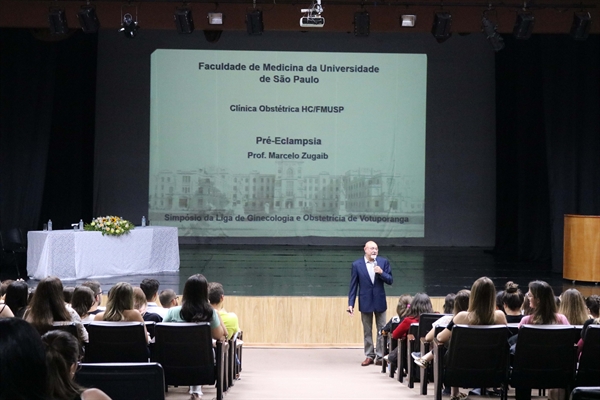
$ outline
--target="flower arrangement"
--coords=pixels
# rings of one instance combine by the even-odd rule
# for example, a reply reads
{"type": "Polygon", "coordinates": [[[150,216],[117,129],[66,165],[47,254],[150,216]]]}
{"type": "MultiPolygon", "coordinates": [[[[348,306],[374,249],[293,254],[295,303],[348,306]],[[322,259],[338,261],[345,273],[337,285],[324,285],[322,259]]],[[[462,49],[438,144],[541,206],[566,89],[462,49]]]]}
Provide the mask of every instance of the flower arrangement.
{"type": "Polygon", "coordinates": [[[104,217],[98,217],[92,220],[92,222],[84,225],[84,230],[89,231],[98,231],[102,232],[102,235],[121,236],[121,235],[129,233],[134,227],[133,223],[116,216],[108,216],[104,217]]]}

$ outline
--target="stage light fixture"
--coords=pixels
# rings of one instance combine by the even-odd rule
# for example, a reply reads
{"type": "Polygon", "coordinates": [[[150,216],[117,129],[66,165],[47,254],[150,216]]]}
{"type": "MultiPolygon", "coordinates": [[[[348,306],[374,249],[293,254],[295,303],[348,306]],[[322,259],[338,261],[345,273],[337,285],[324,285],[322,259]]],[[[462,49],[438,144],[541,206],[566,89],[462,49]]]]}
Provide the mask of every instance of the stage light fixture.
{"type": "Polygon", "coordinates": [[[513,36],[517,39],[529,39],[532,33],[534,25],[535,19],[534,15],[529,12],[519,12],[517,16],[513,30],[513,36]]]}
{"type": "Polygon", "coordinates": [[[223,23],[223,13],[211,12],[209,12],[207,17],[208,19],[208,23],[212,25],[222,25],[223,23]]]}
{"type": "Polygon", "coordinates": [[[254,9],[246,14],[246,19],[247,33],[250,35],[262,35],[264,28],[263,17],[262,10],[254,9]]]}
{"type": "Polygon", "coordinates": [[[370,30],[370,16],[367,11],[363,10],[364,11],[355,12],[354,17],[354,35],[358,37],[365,37],[369,36],[370,30]]]}
{"type": "Polygon", "coordinates": [[[65,35],[68,31],[68,26],[66,17],[65,10],[61,8],[50,8],[48,16],[50,32],[54,35],[65,35]]]}
{"type": "Polygon", "coordinates": [[[436,12],[434,16],[434,20],[432,28],[432,33],[438,43],[442,43],[448,39],[452,36],[451,28],[452,24],[452,17],[450,13],[444,12],[436,12]]]}
{"type": "Polygon", "coordinates": [[[137,34],[139,27],[136,17],[135,21],[133,17],[130,13],[123,14],[121,28],[118,32],[122,32],[127,38],[134,38],[137,34]]]}
{"type": "Polygon", "coordinates": [[[177,8],[174,14],[174,19],[176,27],[178,33],[183,34],[191,34],[194,30],[194,23],[192,14],[192,10],[189,8],[183,7],[181,8],[177,8]]]}
{"type": "Polygon", "coordinates": [[[400,18],[401,26],[404,27],[414,27],[416,22],[416,15],[401,15],[401,20],[400,18]]]}
{"type": "Polygon", "coordinates": [[[497,31],[497,25],[491,21],[484,15],[482,19],[482,29],[488,40],[493,49],[497,52],[501,50],[505,47],[504,41],[500,34],[497,31]]]}
{"type": "Polygon", "coordinates": [[[582,41],[588,38],[591,26],[591,13],[587,12],[574,13],[573,22],[571,27],[570,34],[575,40],[580,40],[582,41]]]}
{"type": "Polygon", "coordinates": [[[81,28],[84,33],[94,33],[98,32],[100,25],[97,15],[95,7],[88,5],[86,5],[81,7],[77,14],[77,16],[81,28]]]}

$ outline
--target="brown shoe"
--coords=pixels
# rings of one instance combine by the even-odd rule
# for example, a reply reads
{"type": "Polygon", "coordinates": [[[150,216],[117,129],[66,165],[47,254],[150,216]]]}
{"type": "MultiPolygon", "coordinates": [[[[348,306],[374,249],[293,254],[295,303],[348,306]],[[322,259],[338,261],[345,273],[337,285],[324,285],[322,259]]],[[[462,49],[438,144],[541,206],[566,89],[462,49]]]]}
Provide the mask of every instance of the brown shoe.
{"type": "Polygon", "coordinates": [[[375,361],[375,365],[380,366],[382,365],[382,360],[381,358],[377,358],[375,361]]]}
{"type": "Polygon", "coordinates": [[[361,366],[366,366],[370,365],[374,363],[374,360],[372,358],[368,357],[361,363],[361,366]]]}

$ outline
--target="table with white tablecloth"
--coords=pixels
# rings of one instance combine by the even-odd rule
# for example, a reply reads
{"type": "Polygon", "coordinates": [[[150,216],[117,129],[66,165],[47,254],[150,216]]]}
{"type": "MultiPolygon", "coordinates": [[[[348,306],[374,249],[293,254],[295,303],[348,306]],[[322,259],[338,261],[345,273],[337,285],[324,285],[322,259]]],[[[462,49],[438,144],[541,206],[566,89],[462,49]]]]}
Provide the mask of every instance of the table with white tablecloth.
{"type": "Polygon", "coordinates": [[[38,280],[49,276],[56,276],[64,280],[94,278],[123,275],[150,274],[179,270],[179,256],[177,227],[137,227],[127,234],[119,236],[104,235],[100,232],[90,231],[59,230],[53,231],[28,231],[27,269],[28,276],[38,280]]]}

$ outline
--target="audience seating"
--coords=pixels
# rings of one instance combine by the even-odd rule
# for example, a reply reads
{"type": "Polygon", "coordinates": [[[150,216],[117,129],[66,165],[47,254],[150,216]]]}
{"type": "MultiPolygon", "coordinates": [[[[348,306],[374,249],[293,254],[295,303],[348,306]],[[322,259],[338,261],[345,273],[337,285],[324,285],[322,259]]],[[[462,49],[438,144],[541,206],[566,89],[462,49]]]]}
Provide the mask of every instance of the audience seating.
{"type": "MultiPolygon", "coordinates": [[[[447,387],[471,387],[475,388],[502,387],[502,399],[506,399],[509,368],[509,347],[508,342],[509,332],[505,325],[455,325],[452,331],[452,337],[449,343],[448,352],[443,361],[445,365],[444,369],[443,382],[447,387]]],[[[441,392],[441,380],[435,383],[440,385],[441,392]]]]}
{"type": "Polygon", "coordinates": [[[117,322],[95,321],[87,325],[89,337],[89,342],[86,346],[84,362],[89,363],[139,362],[148,362],[149,356],[149,352],[146,337],[146,333],[143,322],[117,322]]]}
{"type": "Polygon", "coordinates": [[[65,331],[71,333],[74,337],[78,338],[78,333],[76,324],[74,322],[67,324],[61,323],[56,321],[53,325],[49,325],[44,327],[37,327],[37,331],[42,335],[50,331],[55,330],[60,330],[65,331]]]}
{"type": "Polygon", "coordinates": [[[407,385],[410,389],[414,388],[414,383],[418,381],[419,371],[420,367],[415,364],[411,353],[419,350],[419,344],[420,342],[417,338],[419,331],[419,323],[413,323],[410,327],[407,335],[407,339],[405,361],[406,372],[408,381],[407,385]]]}
{"type": "Polygon", "coordinates": [[[600,400],[600,386],[594,386],[592,387],[577,387],[572,391],[570,396],[570,400],[600,400]]]}
{"type": "Polygon", "coordinates": [[[242,361],[243,339],[243,331],[239,331],[237,334],[236,346],[235,350],[236,356],[235,371],[236,380],[242,370],[242,361]]]}
{"type": "Polygon", "coordinates": [[[80,370],[76,373],[75,380],[82,386],[88,388],[97,388],[102,390],[113,400],[165,400],[165,385],[163,369],[159,363],[83,363],[80,370]]]}
{"type": "Polygon", "coordinates": [[[217,400],[223,399],[224,361],[223,343],[217,341],[213,349],[210,323],[157,323],[155,331],[156,335],[152,357],[152,361],[160,363],[164,370],[166,385],[180,386],[185,385],[216,385],[217,393],[217,400]]]}
{"type": "MultiPolygon", "coordinates": [[[[425,341],[425,337],[432,328],[434,323],[439,319],[446,314],[432,313],[425,313],[420,316],[419,323],[419,327],[417,336],[421,357],[430,351],[430,342],[425,341]]],[[[427,395],[427,387],[429,379],[429,374],[432,373],[432,367],[424,368],[419,367],[420,395],[427,395]]],[[[411,356],[411,361],[414,367],[417,368],[414,363],[411,356]]]]}
{"type": "Polygon", "coordinates": [[[447,350],[444,343],[439,342],[437,339],[437,335],[445,329],[445,327],[436,327],[434,339],[431,345],[433,354],[434,356],[432,365],[433,371],[434,396],[434,400],[441,400],[442,398],[443,375],[444,367],[444,360],[445,354],[447,350]]]}
{"type": "MultiPolygon", "coordinates": [[[[398,345],[398,340],[392,338],[392,333],[396,328],[400,324],[396,322],[390,324],[390,330],[384,338],[383,342],[384,346],[384,350],[383,352],[384,356],[388,355],[396,349],[398,345]]],[[[381,372],[385,374],[388,363],[384,357],[382,360],[382,368],[381,372]]],[[[394,363],[390,363],[390,369],[389,376],[393,378],[396,366],[394,363]]]]}
{"type": "Polygon", "coordinates": [[[234,385],[234,382],[237,378],[238,371],[237,364],[238,344],[239,342],[240,351],[241,353],[241,348],[242,342],[239,338],[242,332],[236,332],[233,336],[228,342],[229,347],[227,365],[226,373],[227,377],[227,388],[228,388],[234,385]]]}
{"type": "Polygon", "coordinates": [[[524,325],[520,328],[510,378],[510,385],[517,390],[522,390],[560,388],[565,389],[568,394],[574,382],[576,365],[576,344],[578,337],[576,327],[567,325],[524,325]]]}
{"type": "Polygon", "coordinates": [[[600,386],[600,325],[590,325],[587,330],[579,361],[575,382],[575,386],[600,386]]]}

